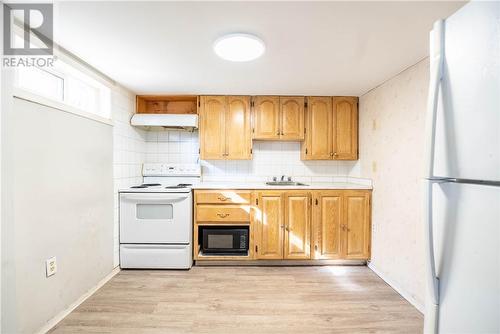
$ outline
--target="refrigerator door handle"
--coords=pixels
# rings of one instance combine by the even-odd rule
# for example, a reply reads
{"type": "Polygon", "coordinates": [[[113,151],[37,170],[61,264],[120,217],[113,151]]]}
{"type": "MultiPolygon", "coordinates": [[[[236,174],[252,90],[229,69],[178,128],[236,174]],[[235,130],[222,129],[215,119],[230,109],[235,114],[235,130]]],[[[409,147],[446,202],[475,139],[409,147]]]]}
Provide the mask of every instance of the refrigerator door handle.
{"type": "Polygon", "coordinates": [[[424,333],[437,333],[438,329],[439,289],[439,281],[436,271],[433,232],[433,190],[435,139],[436,122],[439,92],[440,84],[443,72],[444,54],[444,20],[439,20],[434,23],[433,29],[430,35],[430,76],[429,91],[426,121],[426,137],[425,174],[426,172],[424,207],[425,239],[425,260],[427,280],[427,285],[429,292],[429,296],[427,301],[424,328],[424,333]]]}
{"type": "Polygon", "coordinates": [[[424,209],[424,223],[425,235],[424,239],[425,247],[425,261],[427,281],[428,297],[426,308],[424,332],[425,334],[437,333],[437,326],[439,302],[439,280],[436,271],[434,246],[433,227],[433,185],[435,182],[430,180],[426,180],[424,194],[425,194],[424,209]]]}
{"type": "Polygon", "coordinates": [[[444,58],[444,20],[439,20],[434,23],[434,27],[430,34],[430,77],[428,99],[426,121],[425,166],[425,174],[427,178],[432,178],[434,173],[435,132],[436,128],[436,121],[440,83],[442,78],[444,58]]]}

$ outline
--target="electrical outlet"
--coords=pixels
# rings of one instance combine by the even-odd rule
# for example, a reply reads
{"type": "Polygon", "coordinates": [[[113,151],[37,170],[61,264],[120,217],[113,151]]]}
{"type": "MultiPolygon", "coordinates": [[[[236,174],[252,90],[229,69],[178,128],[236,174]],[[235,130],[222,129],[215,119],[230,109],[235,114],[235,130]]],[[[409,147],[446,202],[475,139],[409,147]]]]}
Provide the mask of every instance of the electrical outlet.
{"type": "Polygon", "coordinates": [[[54,275],[57,271],[57,266],[56,257],[49,258],[51,259],[46,260],[46,276],[48,277],[54,275]]]}

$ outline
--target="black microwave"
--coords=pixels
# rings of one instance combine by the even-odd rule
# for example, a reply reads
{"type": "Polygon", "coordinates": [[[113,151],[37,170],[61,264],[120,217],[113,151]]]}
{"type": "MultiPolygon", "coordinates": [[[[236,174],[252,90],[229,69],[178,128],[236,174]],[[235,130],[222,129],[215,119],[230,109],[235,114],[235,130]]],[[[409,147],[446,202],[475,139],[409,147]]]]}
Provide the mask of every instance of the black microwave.
{"type": "Polygon", "coordinates": [[[249,228],[244,226],[233,227],[223,226],[200,226],[199,231],[201,244],[200,247],[202,254],[211,255],[227,255],[244,256],[248,254],[249,246],[249,228]]]}

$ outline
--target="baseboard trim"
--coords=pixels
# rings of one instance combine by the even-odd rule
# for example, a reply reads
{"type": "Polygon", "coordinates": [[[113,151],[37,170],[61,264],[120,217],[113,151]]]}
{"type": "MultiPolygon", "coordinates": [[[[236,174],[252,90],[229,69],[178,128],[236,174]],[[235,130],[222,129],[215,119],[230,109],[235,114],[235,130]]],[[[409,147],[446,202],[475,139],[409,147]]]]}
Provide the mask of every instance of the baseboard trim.
{"type": "Polygon", "coordinates": [[[195,260],[195,266],[329,266],[334,265],[345,266],[349,265],[354,266],[366,265],[366,260],[242,260],[238,261],[234,260],[195,260]]]}
{"type": "Polygon", "coordinates": [[[378,276],[383,280],[399,294],[406,300],[416,308],[420,313],[424,314],[424,312],[425,308],[423,304],[419,303],[414,299],[412,295],[408,293],[405,289],[402,288],[396,283],[391,279],[390,279],[380,270],[370,262],[367,265],[369,269],[370,269],[378,276]]]}
{"type": "Polygon", "coordinates": [[[100,281],[94,287],[89,290],[76,301],[68,306],[67,308],[48,321],[40,330],[35,333],[40,334],[45,334],[55,326],[69,314],[87,299],[112,278],[121,270],[119,266],[112,270],[110,274],[109,274],[100,281]]]}

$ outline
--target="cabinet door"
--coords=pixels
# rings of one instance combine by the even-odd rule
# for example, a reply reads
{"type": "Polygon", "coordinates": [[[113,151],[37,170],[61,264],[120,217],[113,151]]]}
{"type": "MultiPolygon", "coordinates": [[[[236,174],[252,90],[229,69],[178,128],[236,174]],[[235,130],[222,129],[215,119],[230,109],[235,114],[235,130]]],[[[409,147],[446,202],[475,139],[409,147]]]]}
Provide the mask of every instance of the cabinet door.
{"type": "Polygon", "coordinates": [[[280,139],[285,140],[304,140],[304,97],[280,97],[280,116],[281,128],[280,139]]]}
{"type": "Polygon", "coordinates": [[[370,255],[370,243],[371,239],[370,222],[370,191],[345,191],[344,202],[344,216],[342,228],[344,234],[342,238],[344,240],[342,253],[344,258],[349,259],[369,259],[370,255]]]}
{"type": "Polygon", "coordinates": [[[302,160],[326,160],[332,159],[333,154],[332,141],[332,99],[329,97],[308,97],[308,106],[306,112],[306,131],[305,140],[302,146],[302,160]]]}
{"type": "Polygon", "coordinates": [[[256,218],[257,216],[257,231],[255,255],[257,259],[283,259],[283,231],[284,227],[283,222],[283,201],[282,192],[265,191],[258,193],[258,204],[256,218]]]}
{"type": "Polygon", "coordinates": [[[314,203],[313,208],[313,259],[338,259],[341,255],[341,223],[343,219],[342,210],[342,191],[322,191],[315,194],[313,199],[314,203]]]}
{"type": "Polygon", "coordinates": [[[333,149],[334,159],[339,160],[358,160],[358,109],[357,107],[358,97],[333,97],[333,149]]]}
{"type": "Polygon", "coordinates": [[[201,99],[200,122],[199,134],[200,140],[200,159],[208,159],[219,160],[225,158],[225,111],[226,107],[225,96],[202,96],[201,99]]]}
{"type": "Polygon", "coordinates": [[[253,137],[255,139],[279,139],[280,135],[279,101],[279,97],[273,96],[258,96],[253,99],[254,104],[253,123],[254,132],[253,137]]]}
{"type": "Polygon", "coordinates": [[[285,192],[285,246],[284,259],[310,259],[310,200],[311,198],[308,192],[293,191],[285,192]]]}
{"type": "Polygon", "coordinates": [[[248,96],[227,96],[227,113],[225,119],[225,135],[226,147],[225,151],[226,155],[226,159],[235,160],[252,159],[251,151],[252,143],[250,117],[250,101],[248,96]]]}

